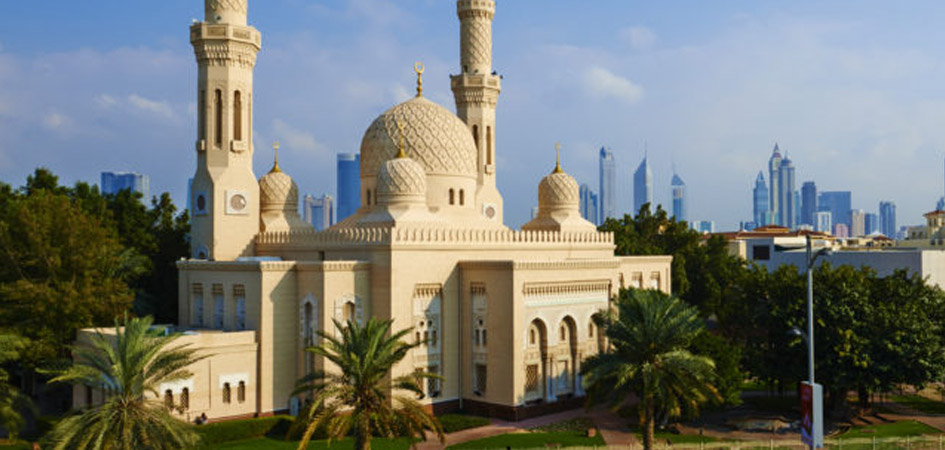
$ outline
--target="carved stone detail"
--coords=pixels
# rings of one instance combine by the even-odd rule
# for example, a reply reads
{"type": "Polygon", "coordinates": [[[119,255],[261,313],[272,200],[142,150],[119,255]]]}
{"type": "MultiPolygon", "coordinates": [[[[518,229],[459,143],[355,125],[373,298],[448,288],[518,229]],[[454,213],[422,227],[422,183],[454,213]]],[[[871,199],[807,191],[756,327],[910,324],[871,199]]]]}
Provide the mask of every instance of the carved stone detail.
{"type": "Polygon", "coordinates": [[[579,203],[579,185],[572,176],[562,172],[553,173],[543,178],[539,185],[539,207],[577,206],[579,203]]]}

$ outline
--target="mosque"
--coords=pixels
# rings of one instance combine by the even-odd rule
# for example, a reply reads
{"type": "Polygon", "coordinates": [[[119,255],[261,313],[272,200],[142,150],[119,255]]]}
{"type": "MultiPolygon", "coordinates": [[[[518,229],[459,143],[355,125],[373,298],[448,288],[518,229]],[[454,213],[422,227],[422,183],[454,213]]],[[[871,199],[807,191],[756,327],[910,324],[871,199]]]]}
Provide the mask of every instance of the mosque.
{"type": "MultiPolygon", "coordinates": [[[[298,216],[298,187],[277,160],[269,172],[257,180],[253,168],[253,68],[262,43],[260,32],[247,24],[248,0],[205,0],[206,19],[189,28],[198,66],[197,165],[193,183],[192,256],[179,262],[179,328],[186,331],[182,340],[210,356],[191,367],[192,378],[159,387],[164,402],[187,420],[206,414],[211,421],[298,411],[299,399],[290,395],[297,379],[314,369],[325,369],[325,361],[303,350],[317,341],[317,331],[336,333],[332,320],[363,321],[370,317],[393,320],[395,329],[414,328],[411,337],[423,344],[395,368],[395,375],[425,370],[443,377],[426,383],[423,401],[437,413],[458,409],[514,420],[576,406],[582,399],[580,362],[600,349],[604,340],[590,319],[625,287],[670,290],[670,256],[614,257],[614,235],[602,232],[579,215],[579,186],[558,164],[538,185],[539,214],[517,231],[503,224],[503,199],[497,187],[496,111],[502,78],[492,69],[492,22],[496,9],[494,0],[460,0],[455,3],[460,25],[460,74],[450,76],[456,114],[422,96],[421,64],[417,64],[417,96],[383,112],[368,126],[361,143],[361,204],[356,214],[318,233],[298,216]]],[[[77,386],[73,399],[78,408],[101,400],[100,393],[77,386]]]]}

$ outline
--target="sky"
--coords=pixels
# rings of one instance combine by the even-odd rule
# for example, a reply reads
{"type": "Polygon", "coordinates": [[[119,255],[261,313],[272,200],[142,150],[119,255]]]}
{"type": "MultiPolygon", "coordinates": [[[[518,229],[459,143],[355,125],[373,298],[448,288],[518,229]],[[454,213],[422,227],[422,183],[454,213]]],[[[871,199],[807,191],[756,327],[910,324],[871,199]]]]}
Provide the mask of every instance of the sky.
{"type": "MultiPolygon", "coordinates": [[[[688,187],[689,220],[713,220],[724,231],[751,217],[751,187],[776,143],[795,162],[797,187],[812,179],[820,190],[852,190],[854,207],[877,213],[879,201],[895,201],[899,225],[919,224],[943,194],[945,143],[945,10],[945,1],[838,0],[834,1],[677,0],[664,2],[625,1],[498,0],[494,28],[494,67],[504,78],[497,111],[496,150],[498,183],[505,200],[506,225],[517,227],[526,221],[537,201],[537,182],[554,167],[554,143],[561,142],[563,169],[596,189],[599,147],[611,147],[617,163],[617,210],[622,213],[632,209],[632,174],[647,148],[654,177],[655,201],[669,206],[673,163],[688,187]]],[[[196,66],[187,30],[193,20],[203,20],[203,1],[50,0],[41,2],[0,1],[0,180],[19,187],[38,165],[50,168],[68,185],[80,180],[98,183],[100,171],[136,171],[149,174],[152,194],[169,191],[180,206],[186,203],[186,186],[195,169],[196,66]]],[[[380,113],[413,95],[413,62],[425,63],[424,96],[454,111],[448,75],[459,72],[459,27],[453,0],[250,0],[250,23],[264,34],[255,73],[255,171],[260,177],[272,166],[271,142],[281,141],[280,166],[296,180],[302,193],[335,194],[335,153],[358,152],[363,132],[380,113]]]]}

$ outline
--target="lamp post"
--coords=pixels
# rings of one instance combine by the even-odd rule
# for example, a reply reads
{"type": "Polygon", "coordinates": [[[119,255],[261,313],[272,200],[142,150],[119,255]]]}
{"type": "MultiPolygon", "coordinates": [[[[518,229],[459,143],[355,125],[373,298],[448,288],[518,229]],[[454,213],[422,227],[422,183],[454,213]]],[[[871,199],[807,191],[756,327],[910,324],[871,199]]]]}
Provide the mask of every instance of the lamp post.
{"type": "MultiPolygon", "coordinates": [[[[809,354],[809,382],[812,396],[816,398],[811,399],[812,405],[818,405],[811,408],[815,410],[820,406],[820,389],[815,383],[814,354],[814,330],[813,307],[813,269],[817,258],[823,255],[828,255],[832,252],[826,247],[821,249],[813,253],[811,236],[809,233],[806,237],[807,286],[807,305],[808,321],[807,339],[809,354]]],[[[810,445],[811,450],[815,450],[817,443],[816,434],[815,430],[816,426],[812,424],[811,428],[810,445]]],[[[813,421],[821,421],[820,413],[811,412],[813,421]]]]}

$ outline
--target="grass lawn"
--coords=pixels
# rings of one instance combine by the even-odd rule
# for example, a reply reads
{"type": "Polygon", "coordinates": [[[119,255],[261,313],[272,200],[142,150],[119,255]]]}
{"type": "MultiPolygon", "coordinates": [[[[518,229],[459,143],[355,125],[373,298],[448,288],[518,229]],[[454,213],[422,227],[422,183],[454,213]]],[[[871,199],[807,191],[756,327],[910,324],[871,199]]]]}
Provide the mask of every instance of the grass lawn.
{"type": "Polygon", "coordinates": [[[560,431],[558,432],[544,432],[510,433],[462,443],[447,448],[452,449],[475,449],[516,448],[536,448],[557,445],[562,447],[575,446],[601,446],[606,445],[599,433],[592,438],[586,436],[586,432],[574,431],[560,431]]]}
{"type": "MultiPolygon", "coordinates": [[[[285,441],[268,438],[254,439],[218,444],[210,448],[214,450],[293,450],[298,448],[298,441],[285,441]]],[[[374,438],[371,442],[372,449],[379,450],[408,450],[412,441],[406,438],[390,439],[374,438]]],[[[315,441],[309,444],[308,449],[312,449],[349,450],[354,448],[354,441],[350,437],[342,440],[333,440],[330,447],[325,440],[315,441]]]]}
{"type": "Polygon", "coordinates": [[[894,402],[907,406],[927,414],[945,414],[945,403],[929,399],[925,397],[917,395],[905,395],[901,396],[897,395],[892,395],[891,398],[894,402]]]}
{"type": "Polygon", "coordinates": [[[916,436],[934,434],[941,434],[939,430],[914,420],[907,420],[898,422],[871,426],[866,426],[854,427],[838,436],[836,436],[844,439],[851,438],[869,438],[874,437],[878,438],[916,436]]]}

